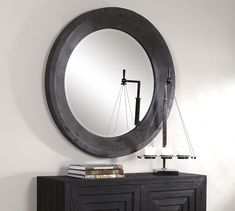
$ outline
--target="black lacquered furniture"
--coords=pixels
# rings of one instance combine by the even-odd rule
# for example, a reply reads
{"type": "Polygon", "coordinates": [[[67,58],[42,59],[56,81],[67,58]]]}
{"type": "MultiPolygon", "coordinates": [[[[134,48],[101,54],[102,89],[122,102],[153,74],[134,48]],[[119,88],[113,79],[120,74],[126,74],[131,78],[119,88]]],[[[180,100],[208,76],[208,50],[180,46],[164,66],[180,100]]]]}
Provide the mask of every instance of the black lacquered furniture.
{"type": "Polygon", "coordinates": [[[206,211],[206,176],[193,174],[180,173],[179,176],[157,176],[150,173],[133,173],[125,175],[127,176],[123,179],[107,179],[93,180],[72,178],[65,176],[41,176],[37,178],[37,211],[206,211]]]}

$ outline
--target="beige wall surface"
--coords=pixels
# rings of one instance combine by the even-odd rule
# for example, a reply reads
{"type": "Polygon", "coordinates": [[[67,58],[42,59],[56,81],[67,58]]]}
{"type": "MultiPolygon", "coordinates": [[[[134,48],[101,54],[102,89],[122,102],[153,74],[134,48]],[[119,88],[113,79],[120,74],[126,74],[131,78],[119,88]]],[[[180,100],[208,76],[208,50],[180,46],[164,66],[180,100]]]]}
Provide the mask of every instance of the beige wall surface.
{"type": "MultiPolygon", "coordinates": [[[[234,151],[235,143],[235,47],[235,0],[229,0],[116,0],[0,0],[0,69],[1,73],[0,82],[0,94],[1,98],[0,109],[0,211],[36,211],[36,175],[55,175],[64,174],[69,163],[79,162],[94,163],[118,163],[123,164],[126,172],[150,172],[155,167],[160,167],[161,161],[138,160],[135,155],[143,153],[141,151],[131,155],[114,159],[101,159],[87,154],[77,149],[64,138],[56,127],[49,113],[44,92],[44,77],[46,60],[50,49],[55,38],[64,26],[71,20],[82,13],[97,8],[114,6],[130,9],[142,15],[152,22],[164,37],[172,54],[176,73],[176,95],[181,107],[182,113],[198,158],[194,160],[183,161],[173,160],[168,162],[169,167],[185,172],[204,174],[208,175],[208,211],[234,211],[235,203],[235,171],[234,167],[235,161],[234,151]]],[[[169,143],[175,148],[186,143],[177,113],[174,107],[169,120],[169,143]]],[[[151,145],[160,148],[161,134],[155,138],[151,145]]]]}

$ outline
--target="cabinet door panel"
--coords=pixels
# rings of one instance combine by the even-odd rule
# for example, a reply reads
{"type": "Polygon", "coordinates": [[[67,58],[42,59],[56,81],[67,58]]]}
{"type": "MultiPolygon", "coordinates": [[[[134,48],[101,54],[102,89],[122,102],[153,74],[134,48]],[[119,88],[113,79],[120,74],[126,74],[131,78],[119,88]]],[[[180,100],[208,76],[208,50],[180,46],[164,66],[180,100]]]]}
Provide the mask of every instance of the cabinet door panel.
{"type": "Polygon", "coordinates": [[[112,186],[96,187],[88,188],[90,187],[82,188],[73,188],[71,194],[72,195],[71,202],[71,211],[140,211],[140,189],[138,186],[134,186],[130,185],[131,186],[112,186]]]}
{"type": "Polygon", "coordinates": [[[193,183],[173,183],[161,184],[157,184],[142,186],[142,193],[141,197],[142,203],[142,210],[145,211],[204,211],[204,202],[202,202],[202,184],[199,182],[195,182],[193,183]]]}

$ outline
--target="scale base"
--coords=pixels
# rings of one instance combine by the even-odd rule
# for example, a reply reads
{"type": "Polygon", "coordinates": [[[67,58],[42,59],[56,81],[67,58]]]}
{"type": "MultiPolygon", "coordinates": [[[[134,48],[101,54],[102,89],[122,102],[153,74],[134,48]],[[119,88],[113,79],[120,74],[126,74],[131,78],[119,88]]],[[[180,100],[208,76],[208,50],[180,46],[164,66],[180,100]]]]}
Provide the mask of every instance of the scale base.
{"type": "Polygon", "coordinates": [[[153,173],[154,175],[163,176],[179,176],[179,171],[172,169],[163,168],[159,169],[153,169],[153,173]]]}

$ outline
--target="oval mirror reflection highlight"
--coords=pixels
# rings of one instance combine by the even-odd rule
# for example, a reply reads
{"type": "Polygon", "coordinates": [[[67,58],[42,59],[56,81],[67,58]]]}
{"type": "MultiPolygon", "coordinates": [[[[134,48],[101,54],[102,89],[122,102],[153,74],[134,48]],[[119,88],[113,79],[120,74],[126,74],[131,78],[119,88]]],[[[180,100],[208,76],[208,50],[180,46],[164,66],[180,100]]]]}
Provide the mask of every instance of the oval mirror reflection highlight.
{"type": "Polygon", "coordinates": [[[151,103],[154,87],[153,70],[148,55],[139,43],[132,37],[126,33],[118,30],[110,29],[103,29],[90,34],[80,41],[73,51],[68,61],[65,73],[65,92],[69,107],[76,120],[88,131],[96,135],[104,137],[113,137],[122,135],[128,132],[134,128],[135,111],[137,91],[137,83],[127,83],[124,85],[120,84],[123,77],[123,69],[127,70],[125,76],[127,80],[136,80],[141,81],[140,96],[141,100],[140,105],[140,112],[139,121],[143,119],[147,112],[151,103]]]}

